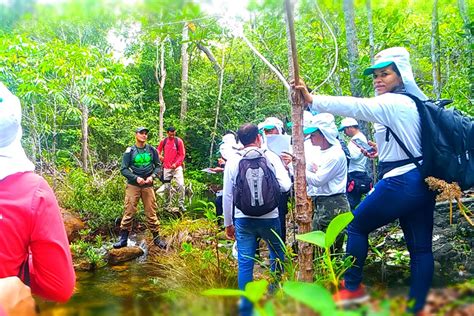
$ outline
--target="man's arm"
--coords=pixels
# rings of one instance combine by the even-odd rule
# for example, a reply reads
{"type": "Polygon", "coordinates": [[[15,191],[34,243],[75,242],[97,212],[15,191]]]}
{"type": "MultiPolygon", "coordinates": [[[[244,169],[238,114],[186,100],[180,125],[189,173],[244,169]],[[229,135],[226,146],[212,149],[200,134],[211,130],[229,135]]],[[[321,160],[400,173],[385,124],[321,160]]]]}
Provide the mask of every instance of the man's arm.
{"type": "Polygon", "coordinates": [[[291,181],[288,170],[285,167],[280,157],[278,156],[274,153],[270,151],[266,151],[265,153],[267,158],[273,166],[275,169],[275,175],[280,187],[280,191],[282,192],[286,192],[290,190],[292,184],[291,181]]]}
{"type": "Polygon", "coordinates": [[[176,160],[174,163],[175,163],[175,166],[181,166],[185,158],[185,148],[183,140],[180,138],[178,138],[178,148],[176,160]]]}
{"type": "Polygon", "coordinates": [[[32,225],[32,230],[30,246],[30,276],[32,292],[46,299],[61,302],[67,301],[72,295],[75,283],[75,277],[69,245],[62,218],[56,198],[52,190],[43,178],[32,200],[32,207],[35,212],[36,217],[32,225]]]}
{"type": "Polygon", "coordinates": [[[235,163],[232,161],[228,161],[225,169],[224,167],[223,190],[223,204],[224,226],[228,227],[233,224],[232,218],[233,212],[233,186],[234,184],[233,175],[235,167],[235,163]]]}
{"type": "Polygon", "coordinates": [[[157,148],[157,150],[159,157],[159,159],[162,163],[164,159],[164,155],[162,155],[162,151],[164,151],[164,140],[161,140],[157,148]]]}
{"type": "Polygon", "coordinates": [[[158,177],[161,168],[162,168],[160,160],[158,154],[157,150],[154,147],[150,146],[152,150],[152,155],[153,159],[154,169],[152,173],[152,177],[154,178],[158,177]]]}
{"type": "Polygon", "coordinates": [[[128,147],[123,155],[122,159],[121,168],[121,174],[130,182],[136,181],[138,177],[130,170],[130,166],[132,151],[132,147],[128,147]]]}

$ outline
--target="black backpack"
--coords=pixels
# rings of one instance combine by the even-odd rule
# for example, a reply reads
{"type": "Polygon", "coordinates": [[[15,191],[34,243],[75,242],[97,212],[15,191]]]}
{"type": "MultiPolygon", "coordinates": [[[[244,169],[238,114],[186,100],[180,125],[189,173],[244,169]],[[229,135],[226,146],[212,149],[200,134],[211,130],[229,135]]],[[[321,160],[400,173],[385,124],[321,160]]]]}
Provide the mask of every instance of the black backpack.
{"type": "Polygon", "coordinates": [[[233,199],[234,205],[246,215],[251,216],[261,216],[270,212],[278,207],[280,195],[280,187],[275,175],[274,167],[268,163],[262,150],[252,149],[245,153],[242,157],[239,163],[239,167],[235,185],[233,189],[233,199]]]}
{"type": "Polygon", "coordinates": [[[338,137],[337,138],[338,140],[344,153],[346,158],[347,166],[349,166],[351,159],[350,151],[349,150],[346,144],[343,140],[338,137]]]}
{"type": "Polygon", "coordinates": [[[409,157],[412,162],[415,163],[424,177],[432,176],[444,180],[449,183],[453,182],[457,182],[463,191],[474,186],[474,123],[473,118],[464,115],[459,111],[453,108],[447,109],[443,107],[453,102],[450,100],[440,100],[436,101],[430,100],[422,101],[415,96],[410,94],[402,93],[415,101],[420,116],[421,128],[421,142],[423,158],[423,164],[421,165],[393,131],[389,130],[397,142],[409,157]]]}

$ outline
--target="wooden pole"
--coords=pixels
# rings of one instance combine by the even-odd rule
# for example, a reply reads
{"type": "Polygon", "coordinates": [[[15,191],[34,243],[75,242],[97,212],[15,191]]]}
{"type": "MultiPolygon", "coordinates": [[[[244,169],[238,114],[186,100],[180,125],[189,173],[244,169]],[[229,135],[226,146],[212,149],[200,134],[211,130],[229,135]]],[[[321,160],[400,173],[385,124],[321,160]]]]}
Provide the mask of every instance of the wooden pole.
{"type": "MultiPolygon", "coordinates": [[[[294,167],[294,180],[296,221],[298,225],[298,233],[303,234],[311,231],[312,216],[313,214],[311,202],[307,195],[306,184],[304,145],[303,124],[302,126],[304,108],[303,99],[301,93],[295,93],[295,91],[291,91],[292,109],[292,123],[293,150],[295,158],[293,163],[294,167]]],[[[298,256],[299,268],[298,279],[302,281],[313,282],[313,248],[309,243],[299,242],[298,249],[298,256]]],[[[296,83],[299,81],[299,70],[294,29],[293,9],[290,0],[285,0],[287,27],[289,34],[292,62],[290,66],[293,70],[292,76],[296,83]]]]}

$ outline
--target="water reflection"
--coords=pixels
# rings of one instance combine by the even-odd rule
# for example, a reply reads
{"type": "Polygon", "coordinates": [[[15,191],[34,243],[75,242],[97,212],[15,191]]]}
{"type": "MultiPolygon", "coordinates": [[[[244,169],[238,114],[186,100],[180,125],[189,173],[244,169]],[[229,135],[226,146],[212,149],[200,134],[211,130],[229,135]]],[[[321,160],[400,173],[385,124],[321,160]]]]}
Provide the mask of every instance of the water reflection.
{"type": "Polygon", "coordinates": [[[60,316],[65,315],[71,316],[100,315],[160,315],[160,303],[165,299],[155,290],[157,289],[153,282],[154,278],[159,276],[150,274],[151,269],[148,264],[129,264],[104,268],[94,272],[77,272],[77,277],[76,292],[67,304],[59,304],[37,300],[42,315],[60,316]]]}

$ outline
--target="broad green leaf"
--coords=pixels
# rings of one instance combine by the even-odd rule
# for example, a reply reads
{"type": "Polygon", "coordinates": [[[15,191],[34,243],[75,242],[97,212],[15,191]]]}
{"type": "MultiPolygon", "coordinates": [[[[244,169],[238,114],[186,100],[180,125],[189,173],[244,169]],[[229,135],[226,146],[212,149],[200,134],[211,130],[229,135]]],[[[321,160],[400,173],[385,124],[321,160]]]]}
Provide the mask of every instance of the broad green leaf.
{"type": "Polygon", "coordinates": [[[258,315],[263,314],[261,315],[270,316],[276,316],[277,314],[275,310],[275,307],[272,301],[271,300],[266,302],[261,313],[257,313],[260,311],[256,310],[257,314],[258,315]]]}
{"type": "Polygon", "coordinates": [[[290,296],[296,300],[310,307],[314,311],[319,313],[323,316],[328,315],[333,315],[335,311],[336,306],[333,300],[330,292],[319,284],[300,282],[287,281],[283,285],[283,290],[286,294],[290,296]]]}
{"type": "Polygon", "coordinates": [[[322,248],[325,248],[325,233],[321,231],[315,231],[300,235],[296,235],[296,239],[313,244],[318,246],[322,248]]]}
{"type": "Polygon", "coordinates": [[[354,217],[352,213],[350,212],[345,212],[347,213],[340,214],[333,219],[330,223],[327,229],[326,234],[325,247],[327,248],[331,247],[339,233],[352,221],[354,217]]]}
{"type": "Polygon", "coordinates": [[[261,280],[253,281],[246,284],[245,289],[246,296],[251,302],[255,303],[262,299],[265,294],[267,290],[268,285],[268,281],[264,279],[261,280]]]}
{"type": "Polygon", "coordinates": [[[245,296],[248,298],[245,292],[241,290],[235,289],[222,289],[217,288],[219,289],[211,289],[203,291],[202,294],[208,296],[245,296]]]}

